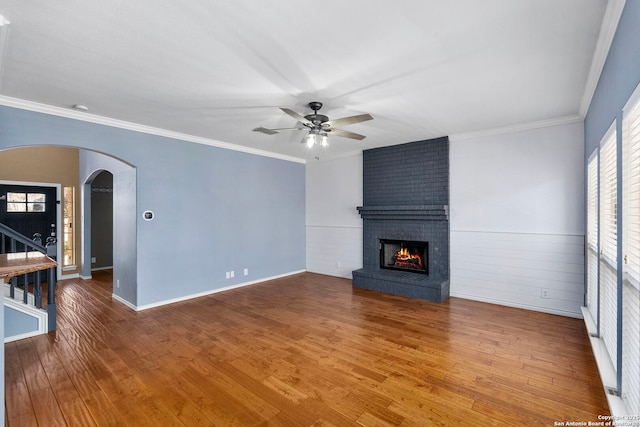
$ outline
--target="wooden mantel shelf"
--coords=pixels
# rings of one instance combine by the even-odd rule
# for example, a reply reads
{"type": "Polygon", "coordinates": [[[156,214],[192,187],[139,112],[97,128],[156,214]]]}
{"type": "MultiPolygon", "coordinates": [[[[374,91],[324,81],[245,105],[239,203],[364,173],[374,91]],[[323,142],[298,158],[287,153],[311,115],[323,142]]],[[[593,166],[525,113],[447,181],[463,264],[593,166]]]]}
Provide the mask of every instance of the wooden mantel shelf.
{"type": "Polygon", "coordinates": [[[15,276],[32,272],[48,269],[57,265],[56,261],[39,252],[22,252],[18,253],[0,254],[0,280],[8,281],[10,279],[15,276]]]}

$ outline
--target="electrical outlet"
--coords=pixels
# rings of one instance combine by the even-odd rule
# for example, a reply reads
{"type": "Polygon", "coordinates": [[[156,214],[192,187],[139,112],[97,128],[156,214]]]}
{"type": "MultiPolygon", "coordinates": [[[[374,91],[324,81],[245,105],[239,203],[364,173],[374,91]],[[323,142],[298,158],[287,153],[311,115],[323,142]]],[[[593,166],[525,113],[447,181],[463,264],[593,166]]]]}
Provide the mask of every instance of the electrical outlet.
{"type": "Polygon", "coordinates": [[[91,263],[95,263],[97,262],[96,257],[91,257],[91,263]]]}
{"type": "Polygon", "coordinates": [[[232,279],[235,275],[235,272],[233,271],[230,272],[230,276],[232,279]]]}
{"type": "Polygon", "coordinates": [[[548,299],[550,298],[549,291],[548,289],[541,289],[541,298],[548,299]]]}
{"type": "Polygon", "coordinates": [[[120,281],[121,280],[117,279],[116,284],[116,288],[120,288],[120,281]]]}
{"type": "Polygon", "coordinates": [[[249,273],[249,272],[248,268],[244,268],[244,274],[246,277],[249,273]]]}
{"type": "Polygon", "coordinates": [[[226,272],[226,279],[229,279],[231,277],[230,272],[226,272]]]}

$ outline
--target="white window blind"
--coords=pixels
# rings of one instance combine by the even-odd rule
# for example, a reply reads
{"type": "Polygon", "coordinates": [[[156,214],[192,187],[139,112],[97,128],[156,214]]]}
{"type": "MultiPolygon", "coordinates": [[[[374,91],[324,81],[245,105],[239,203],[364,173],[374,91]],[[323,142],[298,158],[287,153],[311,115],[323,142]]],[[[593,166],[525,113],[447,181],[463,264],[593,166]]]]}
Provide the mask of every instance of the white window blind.
{"type": "Polygon", "coordinates": [[[623,314],[622,319],[623,323],[622,344],[622,397],[629,414],[640,414],[640,290],[630,284],[626,281],[623,285],[623,314]]]}
{"type": "Polygon", "coordinates": [[[587,172],[587,260],[587,307],[593,319],[597,322],[598,318],[598,251],[597,247],[598,241],[598,155],[596,154],[589,162],[587,172]]]}
{"type": "Polygon", "coordinates": [[[622,166],[622,198],[623,202],[622,223],[623,260],[622,323],[622,397],[628,412],[632,414],[640,414],[640,98],[640,90],[636,90],[635,95],[623,111],[622,166]]]}
{"type": "Polygon", "coordinates": [[[599,178],[600,200],[599,212],[600,258],[599,278],[600,288],[599,298],[600,302],[600,333],[615,370],[618,371],[617,360],[617,270],[616,266],[617,254],[617,186],[616,135],[615,131],[610,131],[602,141],[600,151],[600,174],[599,178]]]}
{"type": "Polygon", "coordinates": [[[623,242],[625,278],[638,288],[640,288],[640,102],[635,107],[624,111],[623,128],[623,219],[624,238],[623,242]]]}
{"type": "Polygon", "coordinates": [[[610,136],[603,141],[600,152],[600,239],[600,245],[601,253],[611,266],[615,268],[617,260],[617,165],[616,158],[617,154],[616,143],[616,133],[612,132],[610,136]]]}

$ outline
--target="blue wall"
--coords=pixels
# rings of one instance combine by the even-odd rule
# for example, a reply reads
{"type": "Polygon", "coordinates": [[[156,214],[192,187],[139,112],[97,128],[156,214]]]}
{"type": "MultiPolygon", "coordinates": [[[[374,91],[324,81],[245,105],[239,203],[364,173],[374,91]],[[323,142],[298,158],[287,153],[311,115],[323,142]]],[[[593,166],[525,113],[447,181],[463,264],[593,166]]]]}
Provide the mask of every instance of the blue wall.
{"type": "Polygon", "coordinates": [[[5,306],[4,309],[4,324],[6,325],[6,329],[4,332],[4,337],[12,337],[38,331],[38,319],[32,316],[26,314],[11,307],[5,306]]]}
{"type": "MultiPolygon", "coordinates": [[[[130,264],[135,263],[135,284],[129,283],[133,279],[126,274],[122,285],[128,290],[120,296],[134,305],[142,306],[293,272],[305,269],[305,168],[304,164],[79,121],[7,107],[0,107],[0,149],[32,145],[61,145],[79,147],[113,156],[135,168],[135,200],[127,203],[124,208],[135,226],[125,227],[122,238],[136,248],[133,255],[119,261],[121,269],[131,272],[130,264]],[[144,210],[154,210],[155,219],[149,222],[142,220],[144,210]],[[235,277],[227,280],[224,272],[235,270],[235,277]],[[249,275],[243,276],[243,268],[249,268],[249,275]]],[[[81,162],[81,181],[94,169],[109,169],[108,162],[101,162],[98,155],[83,155],[81,162]]],[[[114,258],[114,270],[119,268],[114,258]]]]}
{"type": "Polygon", "coordinates": [[[621,111],[624,105],[640,81],[640,26],[638,22],[640,15],[640,0],[626,0],[625,7],[617,28],[613,41],[585,120],[585,159],[588,159],[597,147],[605,133],[616,118],[621,122],[621,111]]]}
{"type": "MultiPolygon", "coordinates": [[[[91,204],[93,199],[91,191],[91,182],[95,176],[105,169],[113,174],[113,237],[112,241],[113,251],[113,272],[114,284],[113,293],[133,305],[137,305],[137,242],[129,237],[137,234],[136,200],[137,192],[136,168],[115,158],[93,151],[82,149],[79,156],[79,180],[83,184],[80,198],[83,204],[83,212],[92,212],[91,204]]],[[[82,249],[82,277],[91,277],[91,257],[94,252],[92,248],[93,244],[87,236],[92,236],[91,215],[84,215],[81,219],[84,238],[82,249]]]]}

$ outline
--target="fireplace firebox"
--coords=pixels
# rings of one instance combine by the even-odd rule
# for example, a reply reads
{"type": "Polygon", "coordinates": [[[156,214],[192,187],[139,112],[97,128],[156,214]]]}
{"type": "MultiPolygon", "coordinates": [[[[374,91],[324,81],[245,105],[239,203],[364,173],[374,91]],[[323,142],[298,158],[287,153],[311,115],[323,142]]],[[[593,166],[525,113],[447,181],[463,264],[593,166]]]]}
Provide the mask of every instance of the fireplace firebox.
{"type": "Polygon", "coordinates": [[[380,239],[380,268],[405,271],[424,274],[428,274],[428,242],[417,241],[380,239]]]}

